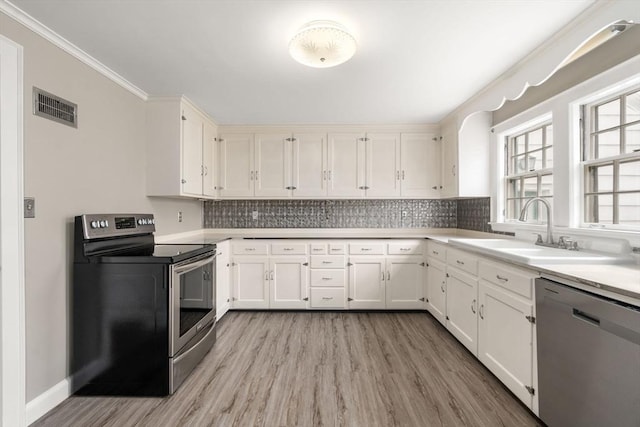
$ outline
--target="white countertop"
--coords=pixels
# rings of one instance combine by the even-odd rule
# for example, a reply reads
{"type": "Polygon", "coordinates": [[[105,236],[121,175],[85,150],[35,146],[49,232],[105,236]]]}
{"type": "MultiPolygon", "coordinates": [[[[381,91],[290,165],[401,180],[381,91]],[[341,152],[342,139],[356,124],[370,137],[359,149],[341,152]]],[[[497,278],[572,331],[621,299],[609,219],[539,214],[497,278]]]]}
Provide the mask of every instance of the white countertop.
{"type": "MultiPolygon", "coordinates": [[[[443,243],[448,243],[449,239],[460,238],[499,238],[512,239],[508,236],[458,229],[337,229],[330,228],[316,229],[281,229],[201,229],[190,232],[156,237],[156,243],[216,243],[231,238],[260,238],[267,239],[290,238],[310,239],[401,238],[421,238],[434,240],[443,243]]],[[[628,303],[640,306],[640,265],[636,264],[611,265],[607,264],[521,264],[513,261],[494,257],[503,261],[539,272],[542,276],[628,303]]],[[[485,252],[479,255],[488,256],[485,252]]]]}

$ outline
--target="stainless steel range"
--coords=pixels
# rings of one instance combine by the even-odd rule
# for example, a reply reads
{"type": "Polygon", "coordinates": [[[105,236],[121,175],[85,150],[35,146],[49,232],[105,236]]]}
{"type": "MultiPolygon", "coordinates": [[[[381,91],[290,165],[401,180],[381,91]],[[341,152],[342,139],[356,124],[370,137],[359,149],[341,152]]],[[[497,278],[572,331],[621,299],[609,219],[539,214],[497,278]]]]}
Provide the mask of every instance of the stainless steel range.
{"type": "Polygon", "coordinates": [[[118,395],[161,396],[173,393],[215,343],[215,245],[201,244],[168,244],[156,245],[154,241],[155,221],[152,214],[96,214],[76,216],[74,232],[74,271],[72,297],[72,391],[77,394],[92,395],[118,395]]]}

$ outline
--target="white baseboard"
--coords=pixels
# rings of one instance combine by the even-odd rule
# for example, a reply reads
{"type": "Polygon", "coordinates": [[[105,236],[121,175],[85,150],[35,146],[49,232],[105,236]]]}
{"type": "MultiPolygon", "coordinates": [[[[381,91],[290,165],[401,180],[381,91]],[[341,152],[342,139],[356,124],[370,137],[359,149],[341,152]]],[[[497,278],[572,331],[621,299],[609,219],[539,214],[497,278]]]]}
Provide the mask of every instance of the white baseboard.
{"type": "Polygon", "coordinates": [[[64,379],[49,389],[26,404],[26,425],[28,426],[65,400],[71,395],[70,389],[71,385],[70,377],[64,379]]]}

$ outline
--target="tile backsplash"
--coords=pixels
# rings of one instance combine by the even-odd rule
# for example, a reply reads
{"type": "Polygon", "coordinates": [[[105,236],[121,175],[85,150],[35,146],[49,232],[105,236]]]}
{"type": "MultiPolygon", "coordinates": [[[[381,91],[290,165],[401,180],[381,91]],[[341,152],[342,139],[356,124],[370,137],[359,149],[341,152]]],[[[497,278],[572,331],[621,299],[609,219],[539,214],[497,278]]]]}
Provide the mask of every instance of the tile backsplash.
{"type": "Polygon", "coordinates": [[[204,228],[462,228],[480,231],[491,231],[488,223],[490,219],[490,198],[475,198],[474,199],[384,200],[237,200],[207,201],[204,205],[204,228]]]}

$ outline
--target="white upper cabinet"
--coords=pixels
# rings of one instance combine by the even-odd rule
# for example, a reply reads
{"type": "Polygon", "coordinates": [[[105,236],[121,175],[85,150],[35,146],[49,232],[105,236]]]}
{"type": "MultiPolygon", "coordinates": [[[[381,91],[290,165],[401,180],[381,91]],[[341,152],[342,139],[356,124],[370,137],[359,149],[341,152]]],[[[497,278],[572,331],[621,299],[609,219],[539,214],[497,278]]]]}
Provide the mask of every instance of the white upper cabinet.
{"type": "Polygon", "coordinates": [[[255,189],[254,195],[257,197],[280,198],[285,198],[290,196],[291,185],[292,145],[293,137],[289,134],[255,134],[255,169],[253,173],[255,189]]]}
{"type": "Polygon", "coordinates": [[[220,137],[219,166],[219,193],[222,198],[249,197],[253,196],[254,192],[254,179],[255,175],[254,164],[254,138],[252,134],[231,134],[220,137]]]}
{"type": "Polygon", "coordinates": [[[361,160],[364,147],[361,145],[365,134],[359,134],[350,133],[346,134],[328,134],[328,163],[327,178],[329,186],[327,195],[331,198],[361,198],[364,194],[364,190],[359,187],[364,185],[365,177],[364,162],[361,160]]]}
{"type": "Polygon", "coordinates": [[[462,126],[459,130],[455,121],[445,123],[442,128],[442,142],[443,146],[442,157],[442,183],[443,187],[441,193],[443,197],[486,197],[490,195],[490,141],[492,117],[490,112],[480,112],[466,118],[462,126]]]}
{"type": "Polygon", "coordinates": [[[366,190],[366,197],[373,198],[400,197],[400,134],[375,134],[367,134],[365,141],[365,163],[366,177],[362,188],[366,190]]]}
{"type": "Polygon", "coordinates": [[[215,198],[215,162],[217,129],[215,124],[195,106],[184,98],[161,98],[150,100],[147,104],[147,194],[151,196],[174,196],[215,198]]]}
{"type": "Polygon", "coordinates": [[[407,198],[424,198],[437,197],[440,195],[441,169],[441,145],[438,138],[435,135],[426,133],[405,133],[401,135],[400,150],[400,165],[399,172],[400,186],[401,190],[400,195],[407,198]]]}
{"type": "Polygon", "coordinates": [[[307,133],[303,134],[295,134],[293,139],[292,160],[292,169],[291,174],[293,190],[293,197],[310,198],[323,198],[327,196],[327,141],[326,134],[320,133],[307,133]]]}

